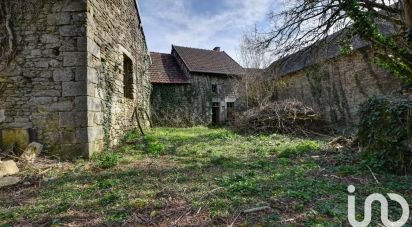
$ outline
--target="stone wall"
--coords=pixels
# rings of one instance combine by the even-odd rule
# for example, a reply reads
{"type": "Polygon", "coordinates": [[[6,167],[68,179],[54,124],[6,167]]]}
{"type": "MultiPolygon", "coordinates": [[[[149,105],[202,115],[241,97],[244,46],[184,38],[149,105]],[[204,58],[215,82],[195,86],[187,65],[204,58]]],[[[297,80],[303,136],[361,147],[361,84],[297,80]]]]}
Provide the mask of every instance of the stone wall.
{"type": "Polygon", "coordinates": [[[226,119],[226,102],[236,102],[236,91],[235,86],[236,78],[231,76],[214,74],[200,73],[191,73],[184,63],[182,59],[177,55],[176,51],[172,51],[172,54],[176,59],[180,67],[187,78],[190,84],[186,85],[170,84],[154,84],[151,99],[153,114],[153,118],[155,125],[162,126],[173,126],[180,127],[198,125],[208,125],[212,123],[212,101],[220,104],[220,118],[224,123],[226,119]],[[212,85],[217,85],[217,93],[212,92],[212,85]]]}
{"type": "Polygon", "coordinates": [[[276,97],[278,100],[291,99],[298,99],[320,111],[326,119],[334,123],[352,124],[358,121],[357,110],[360,103],[375,95],[389,94],[397,90],[400,86],[400,82],[392,78],[393,77],[373,63],[373,52],[366,50],[359,50],[348,56],[341,56],[337,58],[329,60],[321,64],[311,66],[297,72],[286,75],[280,77],[272,74],[277,79],[279,86],[276,97]]]}
{"type": "Polygon", "coordinates": [[[151,97],[153,125],[157,126],[182,127],[209,124],[209,115],[210,109],[209,105],[210,101],[207,96],[200,96],[198,88],[193,86],[190,84],[186,85],[170,84],[153,84],[153,88],[151,97]],[[200,106],[197,108],[194,106],[200,106]]]}
{"type": "MultiPolygon", "coordinates": [[[[29,6],[22,6],[23,11],[13,15],[13,29],[15,38],[16,52],[10,62],[0,62],[0,131],[11,132],[26,129],[30,132],[30,139],[44,144],[47,155],[55,155],[65,159],[91,155],[93,152],[102,150],[104,142],[110,145],[117,144],[126,131],[134,128],[136,124],[132,117],[134,108],[149,110],[150,82],[146,72],[149,60],[143,32],[134,0],[42,0],[35,3],[35,11],[29,6]],[[133,60],[133,99],[125,98],[123,94],[123,61],[124,55],[133,60]]],[[[3,149],[8,145],[1,141],[3,149]]]]}
{"type": "MultiPolygon", "coordinates": [[[[40,1],[34,7],[27,5],[23,6],[24,11],[13,15],[13,28],[15,39],[16,51],[8,67],[5,62],[0,62],[0,129],[32,129],[33,134],[31,139],[46,144],[47,153],[51,155],[58,154],[62,157],[76,155],[84,155],[87,151],[87,141],[83,140],[80,129],[87,126],[87,113],[81,101],[81,95],[86,94],[86,68],[87,62],[86,47],[86,2],[79,0],[70,1],[56,0],[40,1]]],[[[8,145],[3,143],[3,148],[8,145]]]]}
{"type": "Polygon", "coordinates": [[[220,104],[220,119],[222,119],[222,124],[226,119],[226,114],[227,102],[236,102],[235,78],[219,75],[193,73],[188,76],[190,84],[186,85],[166,84],[154,84],[151,99],[153,114],[153,119],[156,126],[179,126],[208,125],[212,123],[212,101],[220,104]],[[217,85],[218,93],[212,93],[212,85],[217,85]]]}
{"type": "MultiPolygon", "coordinates": [[[[149,57],[140,19],[137,15],[137,10],[134,0],[88,0],[87,21],[88,26],[87,28],[88,66],[87,71],[88,79],[87,83],[88,115],[88,138],[90,145],[89,149],[92,151],[102,150],[104,144],[111,145],[117,144],[127,131],[137,127],[137,120],[133,118],[133,114],[136,109],[144,109],[149,115],[149,100],[151,87],[147,70],[149,62],[149,57]],[[133,99],[125,97],[123,76],[124,72],[124,59],[127,57],[133,61],[133,99]]],[[[138,116],[143,123],[148,127],[146,115],[139,112],[138,116]]]]}

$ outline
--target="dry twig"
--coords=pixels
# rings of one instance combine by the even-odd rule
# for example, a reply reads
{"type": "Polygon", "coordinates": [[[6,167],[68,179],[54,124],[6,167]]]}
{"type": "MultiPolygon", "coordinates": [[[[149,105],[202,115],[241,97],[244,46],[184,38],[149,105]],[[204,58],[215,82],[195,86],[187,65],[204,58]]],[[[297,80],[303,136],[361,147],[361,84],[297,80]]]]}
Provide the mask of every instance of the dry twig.
{"type": "Polygon", "coordinates": [[[368,165],[367,167],[370,171],[373,177],[377,184],[381,184],[380,183],[372,170],[368,165]]]}

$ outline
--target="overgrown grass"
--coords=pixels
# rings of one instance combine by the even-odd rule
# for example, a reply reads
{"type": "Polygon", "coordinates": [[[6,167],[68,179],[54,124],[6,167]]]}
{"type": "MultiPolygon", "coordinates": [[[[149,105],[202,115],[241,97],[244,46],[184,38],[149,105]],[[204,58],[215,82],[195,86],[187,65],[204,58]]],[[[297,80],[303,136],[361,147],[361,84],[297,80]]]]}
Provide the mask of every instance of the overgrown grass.
{"type": "MultiPolygon", "coordinates": [[[[347,225],[347,186],[353,184],[357,187],[358,214],[363,215],[363,201],[370,193],[399,193],[412,202],[412,182],[410,178],[387,174],[374,170],[379,181],[377,185],[369,169],[358,161],[356,154],[350,151],[333,151],[323,139],[313,140],[277,135],[239,135],[225,129],[212,129],[200,127],[186,129],[164,128],[153,129],[143,140],[138,132],[128,134],[125,139],[125,145],[112,153],[98,155],[89,162],[83,161],[54,168],[43,177],[48,180],[35,178],[27,180],[30,184],[23,184],[0,191],[0,225],[33,224],[121,225],[125,223],[147,225],[228,225],[236,220],[236,225],[259,225],[268,226],[291,225],[319,226],[330,225],[347,225]],[[262,206],[271,206],[271,210],[247,214],[240,213],[244,210],[262,206]]],[[[391,217],[396,220],[400,212],[399,206],[391,205],[391,217]]],[[[379,223],[379,207],[374,208],[374,226],[379,223]]]]}

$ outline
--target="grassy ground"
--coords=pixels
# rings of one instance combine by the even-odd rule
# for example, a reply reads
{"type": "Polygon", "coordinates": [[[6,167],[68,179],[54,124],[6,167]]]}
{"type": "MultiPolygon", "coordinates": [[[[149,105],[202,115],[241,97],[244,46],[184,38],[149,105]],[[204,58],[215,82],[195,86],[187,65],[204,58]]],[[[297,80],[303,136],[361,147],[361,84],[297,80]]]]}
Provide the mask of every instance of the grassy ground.
{"type": "MultiPolygon", "coordinates": [[[[169,225],[255,225],[270,226],[287,225],[316,226],[347,225],[347,187],[352,184],[356,186],[358,217],[362,218],[364,198],[370,194],[394,192],[403,195],[412,205],[412,181],[410,176],[395,176],[374,170],[378,183],[374,178],[371,172],[350,149],[336,150],[328,145],[326,139],[310,140],[278,135],[238,135],[225,129],[211,129],[199,127],[187,129],[158,128],[151,131],[143,144],[139,133],[131,133],[126,137],[125,142],[116,152],[104,154],[89,161],[79,161],[75,163],[60,163],[48,162],[24,169],[25,179],[22,183],[16,186],[0,190],[0,225],[97,225],[101,224],[110,225],[131,224],[171,226],[169,225]],[[267,206],[271,208],[249,213],[243,211],[249,209],[267,206]]],[[[394,219],[400,215],[399,207],[392,203],[390,216],[394,219]]],[[[379,206],[374,207],[374,226],[379,224],[379,206]]]]}

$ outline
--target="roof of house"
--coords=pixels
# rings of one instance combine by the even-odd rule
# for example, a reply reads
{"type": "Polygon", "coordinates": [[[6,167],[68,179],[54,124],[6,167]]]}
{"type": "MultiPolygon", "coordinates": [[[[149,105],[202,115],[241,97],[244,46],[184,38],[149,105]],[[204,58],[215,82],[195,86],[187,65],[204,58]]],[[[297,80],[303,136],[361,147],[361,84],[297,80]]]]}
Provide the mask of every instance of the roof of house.
{"type": "Polygon", "coordinates": [[[224,51],[220,51],[192,48],[172,45],[172,49],[175,50],[178,55],[186,66],[190,72],[206,73],[228,75],[243,75],[244,73],[243,68],[224,51]]]}
{"type": "MultiPolygon", "coordinates": [[[[281,76],[296,72],[313,65],[318,64],[330,59],[337,57],[341,55],[341,41],[345,39],[345,35],[347,34],[347,31],[343,30],[330,35],[330,36],[325,39],[318,42],[302,50],[278,60],[271,64],[267,70],[270,70],[276,74],[276,75],[281,76]]],[[[352,46],[353,50],[359,50],[368,47],[369,43],[357,36],[352,39],[352,46]]],[[[392,34],[395,28],[392,24],[378,23],[379,28],[383,34],[388,35],[392,34]]]]}
{"type": "Polygon", "coordinates": [[[152,62],[151,67],[150,65],[149,70],[151,77],[150,79],[151,83],[164,84],[190,84],[187,78],[181,69],[175,57],[171,54],[157,53],[151,52],[151,56],[152,62]]]}

